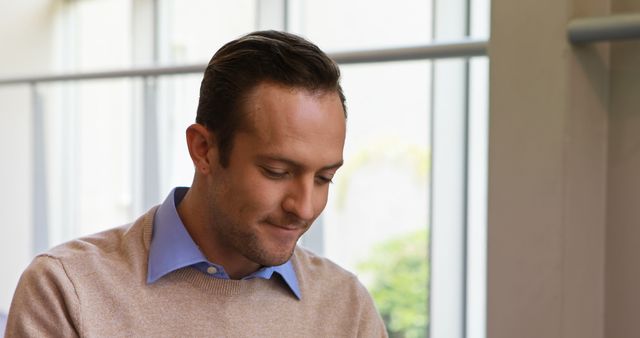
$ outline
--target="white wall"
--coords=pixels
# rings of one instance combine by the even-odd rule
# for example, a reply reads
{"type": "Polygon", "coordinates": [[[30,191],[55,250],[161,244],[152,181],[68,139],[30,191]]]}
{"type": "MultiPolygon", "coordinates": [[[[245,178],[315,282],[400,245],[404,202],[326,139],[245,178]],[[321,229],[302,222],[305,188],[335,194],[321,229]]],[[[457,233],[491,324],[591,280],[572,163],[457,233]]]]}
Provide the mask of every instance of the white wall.
{"type": "MultiPolygon", "coordinates": [[[[7,312],[18,277],[31,259],[31,208],[32,186],[31,182],[32,168],[31,100],[28,87],[24,86],[0,87],[0,156],[2,160],[0,167],[0,182],[3,192],[0,196],[0,214],[2,218],[0,229],[0,311],[7,312]]],[[[31,0],[11,1],[2,1],[0,16],[0,40],[3,46],[0,55],[0,77],[6,77],[47,72],[51,71],[54,57],[52,48],[55,28],[54,17],[57,2],[49,0],[31,0]]]]}

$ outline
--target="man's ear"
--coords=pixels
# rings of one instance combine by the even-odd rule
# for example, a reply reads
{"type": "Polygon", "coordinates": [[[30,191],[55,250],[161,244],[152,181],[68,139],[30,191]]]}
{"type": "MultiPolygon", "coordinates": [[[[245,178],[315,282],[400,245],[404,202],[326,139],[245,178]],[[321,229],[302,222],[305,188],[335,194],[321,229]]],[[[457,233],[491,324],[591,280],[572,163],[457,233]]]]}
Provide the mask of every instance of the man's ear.
{"type": "Polygon", "coordinates": [[[206,127],[200,124],[192,124],[187,128],[186,133],[187,144],[190,156],[195,167],[196,173],[206,174],[211,171],[211,166],[215,164],[218,160],[218,156],[217,147],[213,133],[209,131],[206,127]]]}

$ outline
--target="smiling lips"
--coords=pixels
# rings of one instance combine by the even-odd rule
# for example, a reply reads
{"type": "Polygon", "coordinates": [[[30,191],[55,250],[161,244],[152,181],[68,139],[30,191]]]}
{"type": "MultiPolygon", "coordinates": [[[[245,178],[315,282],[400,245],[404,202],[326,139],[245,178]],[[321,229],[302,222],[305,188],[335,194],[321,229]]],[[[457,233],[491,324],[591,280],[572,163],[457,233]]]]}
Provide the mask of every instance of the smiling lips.
{"type": "Polygon", "coordinates": [[[307,227],[307,222],[296,217],[291,216],[287,217],[286,216],[281,219],[277,218],[264,218],[263,222],[271,226],[283,229],[292,231],[303,230],[307,227]]]}
{"type": "Polygon", "coordinates": [[[302,229],[303,227],[304,226],[290,225],[281,225],[272,223],[267,221],[266,223],[274,227],[279,228],[283,230],[292,231],[297,231],[302,229]]]}
{"type": "Polygon", "coordinates": [[[304,231],[304,226],[294,225],[281,225],[275,224],[267,221],[263,223],[268,226],[266,228],[271,235],[271,238],[275,240],[282,245],[288,245],[293,242],[297,241],[304,231]]]}
{"type": "Polygon", "coordinates": [[[273,229],[284,235],[296,235],[296,236],[305,230],[306,226],[305,222],[282,222],[282,223],[270,221],[271,220],[265,220],[264,223],[268,225],[273,229]]]}

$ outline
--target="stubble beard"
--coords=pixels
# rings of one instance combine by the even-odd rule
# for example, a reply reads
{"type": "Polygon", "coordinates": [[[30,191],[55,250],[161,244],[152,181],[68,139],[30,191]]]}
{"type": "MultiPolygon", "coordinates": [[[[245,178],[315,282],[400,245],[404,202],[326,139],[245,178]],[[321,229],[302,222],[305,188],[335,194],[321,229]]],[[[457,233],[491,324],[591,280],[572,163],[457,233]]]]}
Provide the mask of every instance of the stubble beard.
{"type": "Polygon", "coordinates": [[[295,242],[288,248],[278,248],[278,250],[269,250],[257,234],[249,233],[247,234],[239,234],[235,238],[240,243],[236,243],[240,246],[239,250],[246,258],[263,266],[277,266],[285,263],[292,257],[295,247],[295,242]]]}
{"type": "MultiPolygon", "coordinates": [[[[282,219],[283,222],[276,224],[298,224],[303,230],[295,241],[287,246],[291,247],[278,246],[274,243],[268,243],[269,238],[262,238],[257,232],[261,226],[271,226],[264,223],[271,223],[276,219],[281,220],[278,218],[264,217],[256,219],[254,224],[243,224],[229,213],[223,201],[219,200],[228,195],[228,191],[212,190],[208,194],[208,202],[211,208],[210,213],[209,225],[208,225],[218,239],[214,239],[217,244],[223,247],[225,252],[236,252],[243,256],[247,259],[262,266],[276,266],[284,264],[292,257],[298,240],[308,229],[311,222],[307,223],[292,219],[282,219]]],[[[242,215],[242,210],[237,213],[242,215]]]]}
{"type": "Polygon", "coordinates": [[[295,250],[297,240],[290,244],[290,247],[278,246],[274,247],[276,243],[267,243],[268,239],[262,237],[255,232],[259,226],[271,226],[258,222],[255,224],[240,224],[232,219],[218,208],[213,207],[211,228],[219,239],[215,242],[225,246],[227,250],[235,251],[249,260],[262,266],[275,266],[284,264],[291,258],[295,250]]]}

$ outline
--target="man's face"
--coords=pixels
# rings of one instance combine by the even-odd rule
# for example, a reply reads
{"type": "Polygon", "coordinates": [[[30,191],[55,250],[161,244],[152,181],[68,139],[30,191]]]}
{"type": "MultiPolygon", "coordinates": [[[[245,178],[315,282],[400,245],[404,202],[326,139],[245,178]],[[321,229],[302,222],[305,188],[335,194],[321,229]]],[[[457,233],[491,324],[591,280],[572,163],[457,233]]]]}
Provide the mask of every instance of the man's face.
{"type": "Polygon", "coordinates": [[[208,181],[208,202],[211,209],[210,220],[216,246],[229,257],[240,256],[264,266],[281,265],[290,258],[299,238],[319,215],[326,205],[330,181],[342,163],[345,134],[345,116],[338,94],[334,92],[316,94],[303,89],[294,89],[264,82],[252,92],[245,103],[246,121],[249,127],[235,134],[229,164],[225,169],[218,164],[217,152],[209,152],[214,167],[208,181]]]}

